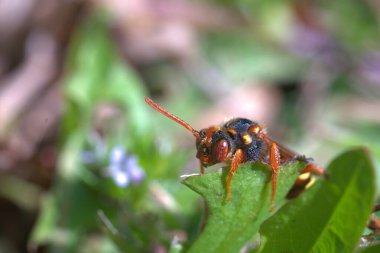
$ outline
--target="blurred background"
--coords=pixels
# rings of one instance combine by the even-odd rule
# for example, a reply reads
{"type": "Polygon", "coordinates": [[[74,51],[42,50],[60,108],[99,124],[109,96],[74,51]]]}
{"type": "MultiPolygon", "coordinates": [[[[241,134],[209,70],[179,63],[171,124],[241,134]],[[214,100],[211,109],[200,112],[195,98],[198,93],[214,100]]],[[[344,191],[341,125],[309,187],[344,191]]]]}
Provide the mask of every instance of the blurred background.
{"type": "Polygon", "coordinates": [[[202,216],[202,202],[199,196],[180,184],[180,175],[198,172],[193,135],[148,107],[143,98],[148,96],[198,129],[219,123],[234,116],[246,117],[264,124],[274,139],[324,166],[336,155],[349,147],[367,146],[376,165],[380,161],[380,2],[376,0],[352,1],[334,0],[307,1],[301,0],[286,1],[232,0],[215,1],[165,0],[32,0],[26,1],[0,0],[0,252],[148,252],[163,253],[190,245],[199,232],[202,216]]]}

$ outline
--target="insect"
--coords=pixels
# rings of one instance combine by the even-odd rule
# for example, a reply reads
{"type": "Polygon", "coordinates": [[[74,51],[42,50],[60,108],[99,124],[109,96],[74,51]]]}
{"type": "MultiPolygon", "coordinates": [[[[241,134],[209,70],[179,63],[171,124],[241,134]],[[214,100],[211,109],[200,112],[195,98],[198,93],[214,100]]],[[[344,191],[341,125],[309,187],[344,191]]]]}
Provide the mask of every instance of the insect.
{"type": "Polygon", "coordinates": [[[368,223],[367,226],[367,228],[371,230],[371,233],[361,237],[362,241],[367,242],[373,242],[376,236],[378,236],[380,233],[380,218],[377,217],[375,213],[380,211],[380,204],[376,204],[373,209],[373,213],[372,213],[368,223]]]}
{"type": "Polygon", "coordinates": [[[243,118],[234,118],[226,122],[219,126],[212,126],[198,131],[194,129],[187,123],[158,105],[149,98],[144,99],[152,108],[181,125],[193,134],[196,139],[197,157],[200,162],[200,173],[204,174],[206,167],[219,163],[223,163],[230,164],[230,169],[226,183],[226,187],[227,201],[231,201],[231,181],[240,164],[247,162],[261,162],[269,165],[271,169],[271,181],[272,189],[270,203],[270,209],[273,210],[277,183],[277,175],[282,164],[290,160],[301,160],[308,163],[303,170],[292,188],[289,192],[287,197],[291,198],[296,196],[315,181],[314,175],[324,175],[323,169],[311,162],[303,156],[297,154],[282,146],[269,137],[265,129],[256,122],[243,118]]]}

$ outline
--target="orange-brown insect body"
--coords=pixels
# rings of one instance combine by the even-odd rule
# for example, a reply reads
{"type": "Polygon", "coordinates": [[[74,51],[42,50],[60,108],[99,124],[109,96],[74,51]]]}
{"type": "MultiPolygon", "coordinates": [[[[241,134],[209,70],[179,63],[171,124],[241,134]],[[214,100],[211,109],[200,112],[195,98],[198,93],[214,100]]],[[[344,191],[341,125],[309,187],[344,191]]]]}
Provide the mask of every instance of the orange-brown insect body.
{"type": "MultiPolygon", "coordinates": [[[[274,206],[274,200],[277,183],[277,174],[281,164],[291,159],[308,160],[303,157],[281,146],[270,138],[267,134],[264,128],[257,123],[248,119],[242,118],[235,118],[228,121],[220,126],[213,126],[197,131],[188,124],[159,106],[147,97],[145,101],[156,110],[180,124],[190,131],[196,138],[197,157],[200,161],[200,166],[201,174],[204,174],[204,168],[218,163],[226,163],[231,165],[230,171],[226,182],[227,200],[230,201],[230,189],[232,177],[241,163],[250,162],[262,162],[270,165],[272,172],[272,180],[271,210],[274,206]]],[[[289,196],[293,197],[299,194],[299,188],[305,188],[311,180],[311,172],[315,172],[320,175],[323,174],[323,170],[315,165],[309,163],[305,168],[305,173],[309,173],[310,177],[299,178],[294,187],[295,190],[289,192],[289,196]]]]}

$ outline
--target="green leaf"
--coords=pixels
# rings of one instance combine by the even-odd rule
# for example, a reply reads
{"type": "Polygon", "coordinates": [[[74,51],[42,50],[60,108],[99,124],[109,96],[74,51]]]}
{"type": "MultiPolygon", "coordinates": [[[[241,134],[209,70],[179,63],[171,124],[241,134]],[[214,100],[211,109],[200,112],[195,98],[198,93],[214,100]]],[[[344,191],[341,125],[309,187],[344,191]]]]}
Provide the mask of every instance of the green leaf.
{"type": "Polygon", "coordinates": [[[46,244],[50,241],[52,241],[54,236],[54,232],[57,227],[57,222],[58,216],[59,211],[57,207],[56,198],[52,194],[48,194],[43,196],[41,210],[36,224],[33,228],[28,247],[31,248],[35,248],[41,244],[46,244]]]}
{"type": "MultiPolygon", "coordinates": [[[[212,252],[237,253],[257,232],[262,222],[274,213],[269,211],[269,206],[271,191],[271,172],[269,166],[259,163],[247,163],[240,166],[232,179],[231,188],[231,202],[226,202],[225,184],[228,170],[221,172],[187,177],[183,183],[204,197],[208,205],[209,211],[209,218],[204,230],[189,250],[189,253],[201,252],[203,253],[212,252]]],[[[282,166],[278,176],[278,181],[275,203],[275,208],[279,208],[286,202],[284,197],[294,183],[299,174],[299,171],[304,167],[304,163],[298,162],[293,163],[282,166]]]]}
{"type": "Polygon", "coordinates": [[[280,210],[277,214],[265,222],[260,230],[262,237],[260,252],[332,252],[353,252],[366,225],[375,197],[375,180],[374,169],[366,150],[358,149],[344,153],[333,161],[327,168],[328,180],[320,180],[316,185],[280,210]]]}

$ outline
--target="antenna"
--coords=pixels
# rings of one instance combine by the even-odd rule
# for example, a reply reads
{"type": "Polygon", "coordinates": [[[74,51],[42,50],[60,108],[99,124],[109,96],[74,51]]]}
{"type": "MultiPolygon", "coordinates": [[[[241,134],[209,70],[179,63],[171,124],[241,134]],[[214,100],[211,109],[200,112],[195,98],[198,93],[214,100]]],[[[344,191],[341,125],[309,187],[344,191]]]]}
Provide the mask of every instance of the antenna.
{"type": "Polygon", "coordinates": [[[199,132],[194,129],[187,123],[176,116],[168,112],[168,111],[161,107],[150,99],[150,98],[145,97],[144,99],[146,103],[150,105],[152,108],[169,118],[173,120],[184,127],[188,130],[194,135],[197,140],[201,141],[201,137],[199,133],[199,132]]]}

